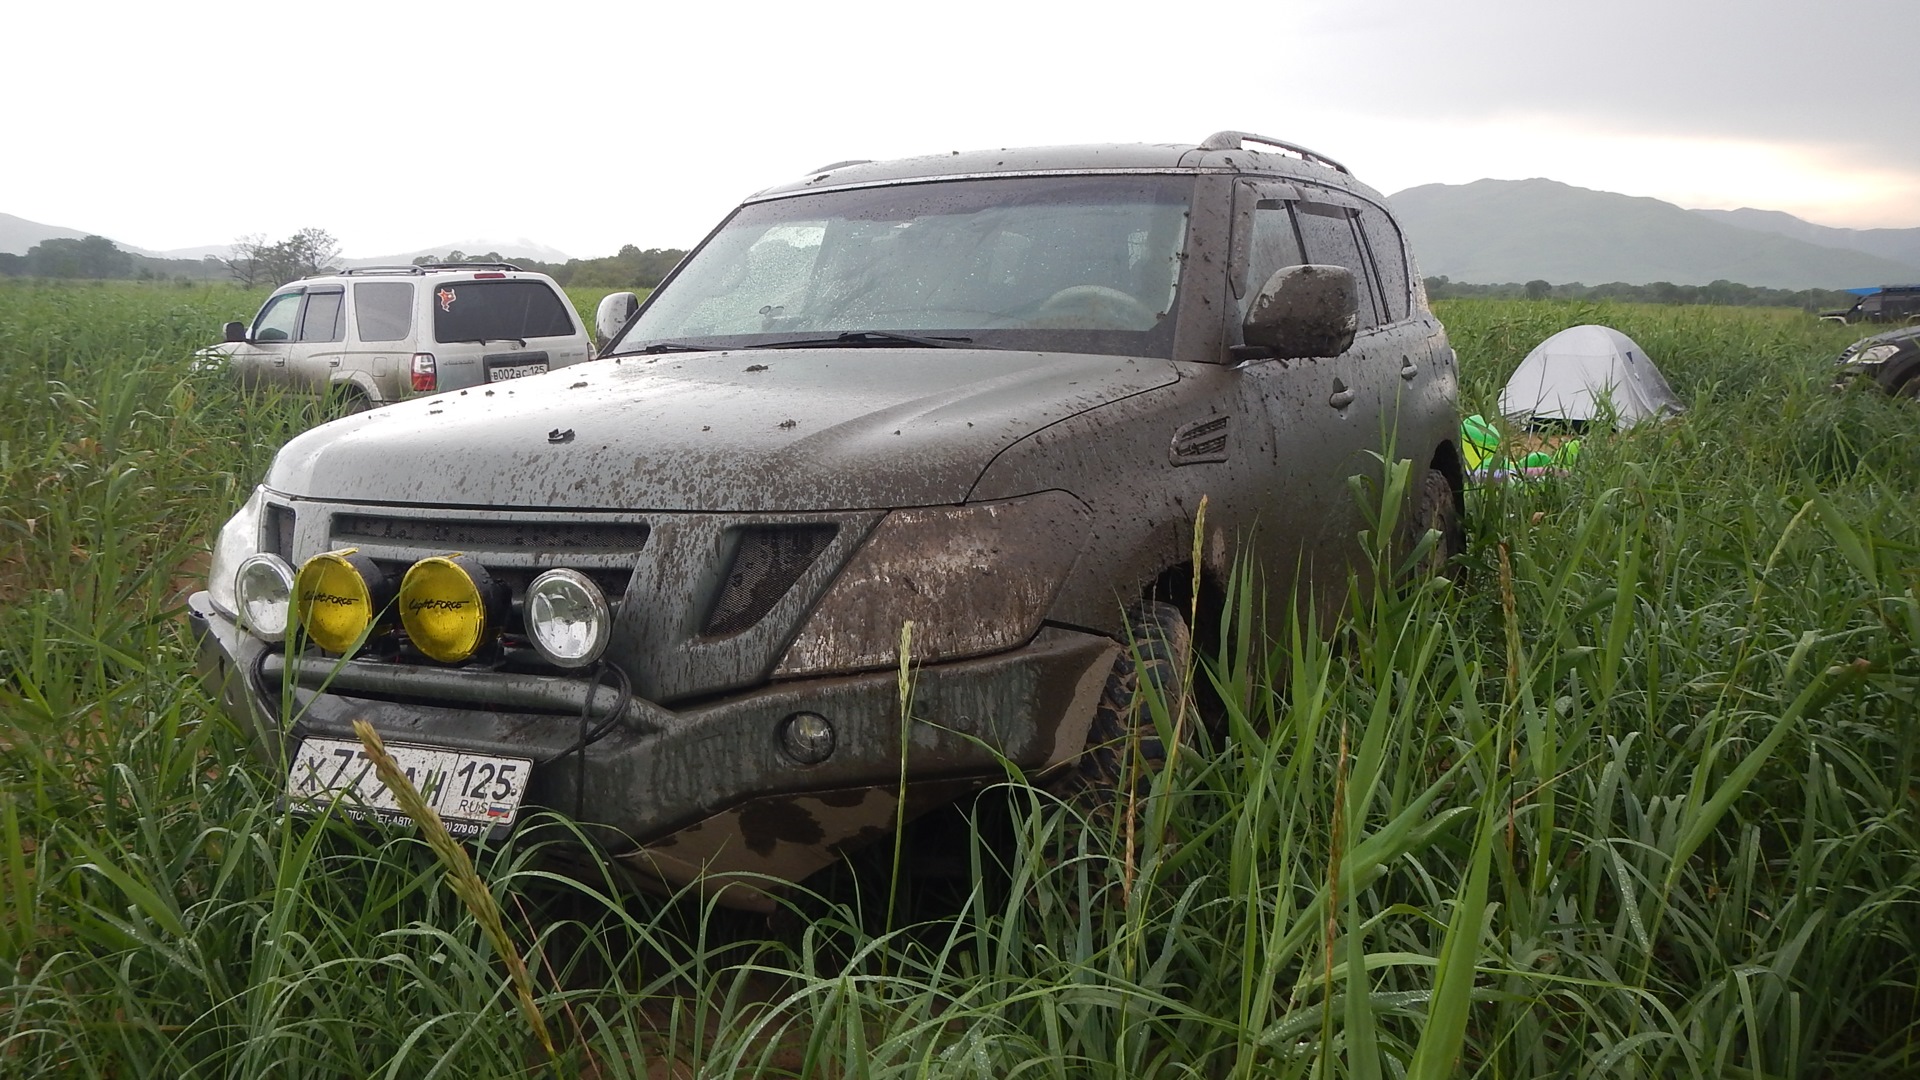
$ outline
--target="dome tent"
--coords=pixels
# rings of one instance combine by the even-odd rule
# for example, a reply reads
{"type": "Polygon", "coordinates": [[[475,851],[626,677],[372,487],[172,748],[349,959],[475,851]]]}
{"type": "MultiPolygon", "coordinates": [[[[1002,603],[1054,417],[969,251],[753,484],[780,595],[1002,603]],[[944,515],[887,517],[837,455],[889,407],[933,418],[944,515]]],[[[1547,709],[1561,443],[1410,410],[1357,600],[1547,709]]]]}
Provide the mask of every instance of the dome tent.
{"type": "Polygon", "coordinates": [[[1525,358],[1504,387],[1498,404],[1502,414],[1513,422],[1529,427],[1568,422],[1580,426],[1610,415],[1618,429],[1685,410],[1654,363],[1632,339],[1608,326],[1582,325],[1562,330],[1539,344],[1525,358]]]}

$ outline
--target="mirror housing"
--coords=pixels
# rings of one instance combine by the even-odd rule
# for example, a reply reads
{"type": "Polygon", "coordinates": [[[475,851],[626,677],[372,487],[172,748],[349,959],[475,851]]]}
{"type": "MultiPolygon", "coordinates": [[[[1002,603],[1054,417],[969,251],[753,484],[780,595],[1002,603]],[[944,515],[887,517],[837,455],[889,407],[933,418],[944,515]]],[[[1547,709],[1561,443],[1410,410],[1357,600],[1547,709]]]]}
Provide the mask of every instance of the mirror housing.
{"type": "Polygon", "coordinates": [[[634,292],[617,292],[605,296],[599,303],[595,318],[595,331],[603,347],[621,330],[639,308],[639,300],[634,292]]]}
{"type": "Polygon", "coordinates": [[[229,321],[224,324],[223,331],[223,342],[228,343],[241,343],[246,341],[246,324],[236,321],[229,321]]]}
{"type": "Polygon", "coordinates": [[[1289,359],[1338,356],[1350,348],[1357,330],[1358,294],[1353,274],[1348,268],[1318,263],[1283,267],[1271,276],[1252,300],[1242,329],[1246,345],[1267,350],[1274,358],[1289,359]]]}

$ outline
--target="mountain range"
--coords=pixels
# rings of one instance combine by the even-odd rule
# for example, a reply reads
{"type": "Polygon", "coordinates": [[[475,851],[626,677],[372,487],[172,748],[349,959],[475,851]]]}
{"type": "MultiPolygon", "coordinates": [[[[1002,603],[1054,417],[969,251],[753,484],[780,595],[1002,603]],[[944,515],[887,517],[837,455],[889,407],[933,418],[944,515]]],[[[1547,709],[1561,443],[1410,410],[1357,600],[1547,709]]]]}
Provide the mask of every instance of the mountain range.
{"type": "MultiPolygon", "coordinates": [[[[443,256],[454,250],[474,256],[497,251],[508,257],[563,264],[572,257],[557,249],[524,238],[504,240],[482,238],[455,241],[413,251],[375,256],[341,258],[345,266],[405,264],[420,256],[443,256]]],[[[10,214],[0,213],[0,252],[23,255],[35,245],[46,239],[80,239],[92,234],[81,230],[35,222],[10,214]]],[[[199,260],[206,257],[223,258],[231,253],[231,244],[209,245],[162,250],[146,249],[115,240],[121,250],[152,258],[199,260]]]]}
{"type": "Polygon", "coordinates": [[[1745,209],[1732,211],[1690,210],[1655,199],[1586,189],[1547,179],[1483,180],[1461,185],[1430,184],[1411,188],[1390,196],[1425,274],[1477,284],[1543,279],[1552,283],[1706,284],[1716,280],[1787,289],[1863,287],[1920,280],[1920,228],[1855,230],[1819,226],[1782,212],[1745,209]]]}
{"type": "MultiPolygon", "coordinates": [[[[1661,200],[1593,190],[1539,178],[1416,186],[1389,196],[1414,247],[1422,273],[1481,285],[1542,279],[1554,284],[1653,283],[1703,285],[1718,280],[1785,289],[1861,287],[1920,281],[1920,228],[1845,229],[1818,225],[1783,212],[1756,209],[1690,210],[1661,200]]],[[[474,239],[389,255],[342,259],[347,266],[407,262],[423,255],[502,253],[508,257],[564,264],[568,254],[523,238],[511,241],[474,239]]],[[[86,232],[0,213],[0,253],[22,254],[45,238],[82,238],[86,232]]],[[[152,251],[121,243],[122,249],[151,257],[197,259],[228,254],[227,245],[152,251]]]]}

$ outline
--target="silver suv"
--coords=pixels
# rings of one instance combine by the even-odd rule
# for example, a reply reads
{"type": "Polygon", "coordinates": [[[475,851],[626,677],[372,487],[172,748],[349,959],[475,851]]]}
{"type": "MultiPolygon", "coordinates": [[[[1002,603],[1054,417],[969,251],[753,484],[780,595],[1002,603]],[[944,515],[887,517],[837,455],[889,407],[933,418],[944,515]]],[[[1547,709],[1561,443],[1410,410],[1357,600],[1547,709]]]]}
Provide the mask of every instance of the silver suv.
{"type": "Polygon", "coordinates": [[[360,267],[288,283],[268,298],[250,324],[226,323],[224,343],[212,350],[245,386],[336,397],[351,413],[408,397],[538,374],[589,359],[592,346],[573,306],[552,279],[505,262],[360,267]]]}

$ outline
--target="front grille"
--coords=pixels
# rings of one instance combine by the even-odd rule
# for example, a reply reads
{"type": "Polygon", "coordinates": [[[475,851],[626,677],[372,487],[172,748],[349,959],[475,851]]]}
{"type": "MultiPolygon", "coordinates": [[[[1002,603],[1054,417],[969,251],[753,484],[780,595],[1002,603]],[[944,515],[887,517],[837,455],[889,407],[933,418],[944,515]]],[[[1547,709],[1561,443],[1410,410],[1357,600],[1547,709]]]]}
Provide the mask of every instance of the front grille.
{"type": "Polygon", "coordinates": [[[397,545],[438,549],[430,553],[497,551],[582,554],[632,554],[644,547],[649,532],[645,524],[610,522],[535,522],[381,517],[362,515],[340,515],[333,519],[332,538],[335,546],[380,546],[397,545]]]}
{"type": "Polygon", "coordinates": [[[703,626],[702,635],[711,638],[725,637],[747,630],[762,619],[834,540],[838,529],[832,525],[756,526],[738,529],[736,548],[721,593],[703,626]]]}
{"type": "Polygon", "coordinates": [[[524,637],[524,597],[532,580],[547,569],[563,567],[583,573],[597,585],[617,615],[650,532],[647,524],[635,521],[525,520],[498,518],[403,517],[362,514],[336,514],[329,523],[328,544],[332,549],[353,548],[374,561],[397,584],[412,565],[427,557],[463,554],[480,563],[506,590],[512,602],[502,629],[507,646],[524,637]]]}

